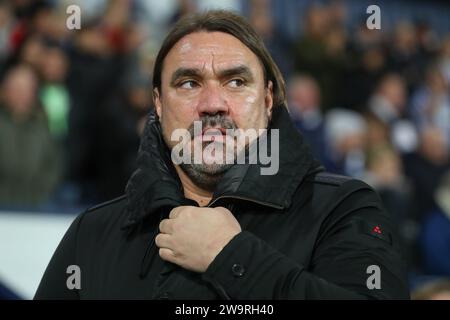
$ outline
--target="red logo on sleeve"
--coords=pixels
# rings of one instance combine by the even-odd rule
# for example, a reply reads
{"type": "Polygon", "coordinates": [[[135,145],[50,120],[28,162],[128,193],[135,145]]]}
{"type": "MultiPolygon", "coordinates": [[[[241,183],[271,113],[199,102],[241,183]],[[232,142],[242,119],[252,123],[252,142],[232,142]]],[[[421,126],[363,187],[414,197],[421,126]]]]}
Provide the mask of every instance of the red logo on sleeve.
{"type": "Polygon", "coordinates": [[[381,229],[378,225],[374,227],[372,231],[378,234],[382,234],[382,233],[381,229]]]}

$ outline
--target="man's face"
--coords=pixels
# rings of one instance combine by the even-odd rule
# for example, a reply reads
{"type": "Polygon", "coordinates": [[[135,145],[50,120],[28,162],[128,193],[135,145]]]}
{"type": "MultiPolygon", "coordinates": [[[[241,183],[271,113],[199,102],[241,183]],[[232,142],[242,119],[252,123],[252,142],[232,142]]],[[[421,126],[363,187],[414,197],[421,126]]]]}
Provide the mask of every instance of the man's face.
{"type": "MultiPolygon", "coordinates": [[[[203,130],[212,128],[223,129],[266,129],[271,114],[273,98],[272,93],[272,83],[265,85],[262,65],[255,54],[236,38],[228,34],[220,32],[196,32],[183,37],[169,52],[164,61],[161,78],[161,91],[155,91],[155,104],[157,113],[160,118],[164,139],[171,150],[178,142],[170,139],[173,131],[177,129],[187,129],[192,131],[194,121],[202,121],[203,130]]],[[[200,165],[181,165],[184,171],[194,180],[198,179],[192,175],[203,175],[203,178],[213,177],[222,173],[230,166],[220,164],[208,165],[204,163],[200,165]]],[[[205,137],[192,137],[191,146],[195,139],[201,139],[205,147],[205,137]]],[[[225,141],[227,137],[217,137],[216,141],[225,141]]]]}
{"type": "Polygon", "coordinates": [[[20,67],[10,72],[5,79],[3,90],[3,94],[6,104],[10,111],[16,115],[25,116],[29,114],[32,110],[36,101],[36,96],[37,82],[36,77],[32,71],[25,67],[20,67]]]}

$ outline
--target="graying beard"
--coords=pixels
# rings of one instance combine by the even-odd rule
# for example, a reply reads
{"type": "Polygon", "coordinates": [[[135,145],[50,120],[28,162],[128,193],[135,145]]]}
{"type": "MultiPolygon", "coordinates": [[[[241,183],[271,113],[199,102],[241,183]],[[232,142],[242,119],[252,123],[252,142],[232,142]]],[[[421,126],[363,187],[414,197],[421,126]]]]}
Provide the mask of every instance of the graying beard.
{"type": "Polygon", "coordinates": [[[183,171],[187,174],[194,184],[203,189],[207,191],[213,192],[225,173],[233,164],[223,164],[219,165],[217,164],[213,165],[197,164],[185,164],[183,163],[179,165],[183,171]],[[205,170],[207,165],[211,169],[212,166],[214,166],[213,170],[205,170]]]}

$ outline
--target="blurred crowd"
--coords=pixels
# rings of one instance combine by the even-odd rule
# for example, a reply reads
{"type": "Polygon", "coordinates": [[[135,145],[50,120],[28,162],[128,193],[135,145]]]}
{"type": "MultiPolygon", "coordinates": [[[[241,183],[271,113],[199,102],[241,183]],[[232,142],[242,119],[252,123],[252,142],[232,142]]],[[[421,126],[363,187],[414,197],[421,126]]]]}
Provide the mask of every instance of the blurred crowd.
{"type": "MultiPolygon", "coordinates": [[[[398,227],[412,273],[450,277],[450,30],[437,30],[431,21],[407,17],[379,30],[367,29],[365,11],[360,12],[361,20],[349,27],[349,8],[353,2],[339,1],[302,2],[305,9],[297,13],[298,31],[293,35],[285,32],[280,4],[274,11],[274,1],[212,1],[174,0],[163,3],[151,0],[70,1],[0,0],[0,207],[11,209],[35,209],[63,211],[67,208],[79,208],[121,195],[134,166],[140,138],[148,111],[152,107],[150,82],[153,63],[160,43],[168,29],[180,16],[214,5],[224,4],[244,14],[260,34],[286,79],[289,109],[298,128],[309,142],[315,155],[329,171],[359,178],[376,188],[398,227]],[[68,30],[66,7],[77,3],[81,8],[81,30],[68,30]]],[[[432,7],[437,3],[450,13],[450,5],[432,1],[426,5],[432,7]]],[[[400,8],[408,6],[409,2],[400,0],[400,8]]]]}

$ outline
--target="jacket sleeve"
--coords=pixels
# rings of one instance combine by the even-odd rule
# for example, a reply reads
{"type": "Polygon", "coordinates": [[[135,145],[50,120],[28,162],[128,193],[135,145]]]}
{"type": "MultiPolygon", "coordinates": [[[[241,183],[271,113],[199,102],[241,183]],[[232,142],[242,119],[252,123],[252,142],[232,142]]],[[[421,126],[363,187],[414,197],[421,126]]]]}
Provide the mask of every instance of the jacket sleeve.
{"type": "Polygon", "coordinates": [[[78,289],[68,289],[67,282],[70,276],[76,274],[70,269],[68,273],[68,267],[72,265],[77,265],[76,260],[76,246],[78,229],[84,215],[83,213],[74,220],[62,239],[52,257],[44,273],[34,297],[35,300],[54,299],[74,300],[79,298],[78,289]]]}
{"type": "MultiPolygon", "coordinates": [[[[349,186],[340,186],[339,197],[331,198],[336,205],[322,224],[310,264],[305,266],[285,255],[262,239],[247,231],[243,231],[232,239],[216,257],[202,277],[231,299],[409,299],[405,270],[398,245],[393,236],[393,230],[389,217],[381,206],[381,201],[375,192],[365,184],[353,179],[349,186]],[[381,234],[372,230],[378,226],[381,234]],[[342,198],[343,193],[348,196],[342,198]]],[[[280,229],[273,232],[286,232],[280,229]]]]}

